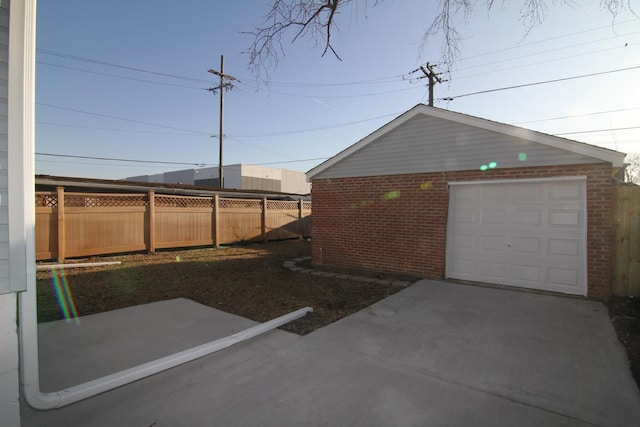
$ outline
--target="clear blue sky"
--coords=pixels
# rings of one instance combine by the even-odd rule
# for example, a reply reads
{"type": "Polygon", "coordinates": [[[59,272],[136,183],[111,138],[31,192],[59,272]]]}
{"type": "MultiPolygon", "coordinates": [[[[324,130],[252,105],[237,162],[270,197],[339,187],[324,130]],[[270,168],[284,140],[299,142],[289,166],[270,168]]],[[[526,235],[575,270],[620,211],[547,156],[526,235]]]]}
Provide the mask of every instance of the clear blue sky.
{"type": "MultiPolygon", "coordinates": [[[[251,31],[268,11],[268,0],[219,1],[113,0],[103,2],[80,0],[40,1],[37,19],[36,132],[36,172],[42,174],[112,179],[218,164],[218,130],[219,98],[204,89],[220,82],[206,70],[220,68],[220,55],[225,55],[225,72],[240,79],[235,89],[225,94],[224,163],[260,164],[306,171],[357,141],[416,104],[427,102],[426,80],[413,80],[408,73],[423,63],[440,61],[440,40],[435,40],[421,53],[418,46],[423,30],[428,26],[437,2],[387,0],[363,13],[364,1],[340,13],[334,44],[343,61],[328,54],[321,58],[322,49],[309,40],[284,41],[286,55],[270,75],[270,85],[258,84],[248,69],[248,56],[242,53],[250,46],[251,37],[241,32],[251,31]],[[159,164],[51,156],[46,154],[168,162],[176,164],[159,164]]],[[[640,66],[640,19],[629,12],[614,20],[593,1],[587,6],[552,6],[546,21],[526,36],[515,4],[488,14],[482,4],[466,23],[461,16],[459,29],[464,38],[460,60],[446,77],[451,81],[436,86],[436,98],[640,66]]],[[[437,107],[550,133],[620,151],[640,152],[640,67],[632,70],[438,101],[437,107]]]]}

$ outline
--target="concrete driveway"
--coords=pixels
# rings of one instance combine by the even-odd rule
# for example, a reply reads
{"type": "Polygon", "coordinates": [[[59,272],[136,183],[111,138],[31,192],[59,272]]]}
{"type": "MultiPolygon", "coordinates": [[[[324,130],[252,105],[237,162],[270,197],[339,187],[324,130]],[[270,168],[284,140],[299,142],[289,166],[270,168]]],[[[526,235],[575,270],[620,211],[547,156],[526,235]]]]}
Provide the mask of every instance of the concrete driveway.
{"type": "MultiPolygon", "coordinates": [[[[22,402],[22,426],[264,426],[307,425],[330,426],[638,426],[640,422],[640,393],[630,373],[624,350],[617,339],[604,305],[595,301],[423,280],[360,312],[303,337],[278,330],[182,366],[59,410],[36,412],[22,402]]],[[[79,325],[59,321],[41,325],[41,364],[43,391],[56,390],[196,345],[255,324],[251,321],[185,300],[179,299],[84,317],[79,325]]]]}

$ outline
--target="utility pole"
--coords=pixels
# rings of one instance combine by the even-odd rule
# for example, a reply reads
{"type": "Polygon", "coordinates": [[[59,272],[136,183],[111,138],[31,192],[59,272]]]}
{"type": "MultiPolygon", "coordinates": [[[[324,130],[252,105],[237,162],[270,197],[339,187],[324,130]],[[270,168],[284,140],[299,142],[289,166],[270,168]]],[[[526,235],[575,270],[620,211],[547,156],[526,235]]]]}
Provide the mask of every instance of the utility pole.
{"type": "Polygon", "coordinates": [[[441,83],[447,80],[443,80],[438,76],[443,73],[436,73],[433,68],[437,65],[432,65],[428,63],[424,66],[420,66],[420,70],[424,73],[424,77],[419,77],[419,79],[428,78],[429,98],[429,106],[432,107],[434,106],[434,87],[436,83],[441,83]]]}
{"type": "Polygon", "coordinates": [[[224,189],[223,162],[223,128],[224,106],[224,92],[233,88],[233,84],[229,82],[225,82],[225,80],[232,81],[237,81],[237,79],[230,75],[224,74],[224,56],[221,54],[220,67],[220,71],[209,69],[208,72],[219,76],[220,80],[219,86],[207,88],[207,90],[216,93],[216,91],[220,90],[220,102],[219,125],[219,187],[224,189]]]}

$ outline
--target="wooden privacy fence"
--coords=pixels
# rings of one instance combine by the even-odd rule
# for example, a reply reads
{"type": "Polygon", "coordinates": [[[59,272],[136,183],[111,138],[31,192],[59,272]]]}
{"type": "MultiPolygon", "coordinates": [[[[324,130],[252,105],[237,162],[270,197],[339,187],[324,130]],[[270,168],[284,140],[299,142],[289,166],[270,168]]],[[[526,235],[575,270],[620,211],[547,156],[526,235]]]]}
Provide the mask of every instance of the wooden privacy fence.
{"type": "Polygon", "coordinates": [[[216,195],[210,197],[157,194],[153,191],[143,194],[65,193],[62,187],[55,192],[36,192],[36,260],[57,259],[61,261],[65,258],[136,251],[146,251],[153,252],[157,249],[227,244],[239,242],[264,241],[308,237],[311,233],[311,201],[294,201],[222,198],[216,195]]]}
{"type": "Polygon", "coordinates": [[[640,186],[629,185],[614,188],[614,239],[613,294],[620,296],[640,296],[640,186]]]}

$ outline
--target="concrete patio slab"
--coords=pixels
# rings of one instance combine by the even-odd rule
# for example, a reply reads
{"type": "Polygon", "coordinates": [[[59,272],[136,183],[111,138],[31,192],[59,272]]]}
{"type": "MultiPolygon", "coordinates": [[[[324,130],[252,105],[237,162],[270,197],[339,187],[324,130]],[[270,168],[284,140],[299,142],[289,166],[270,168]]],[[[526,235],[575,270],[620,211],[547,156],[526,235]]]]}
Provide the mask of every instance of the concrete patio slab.
{"type": "MultiPolygon", "coordinates": [[[[339,322],[302,337],[279,330],[151,377],[56,411],[37,412],[22,404],[22,426],[104,426],[283,425],[522,426],[555,425],[637,426],[640,419],[640,394],[630,372],[623,347],[618,342],[604,305],[593,301],[424,280],[339,322]]],[[[41,366],[48,390],[57,389],[119,369],[214,339],[255,323],[185,300],[172,300],[81,318],[81,327],[63,322],[41,325],[41,366]]]]}

